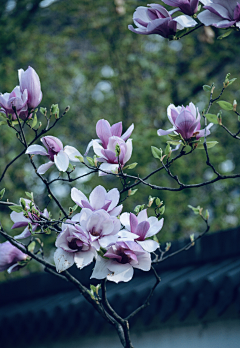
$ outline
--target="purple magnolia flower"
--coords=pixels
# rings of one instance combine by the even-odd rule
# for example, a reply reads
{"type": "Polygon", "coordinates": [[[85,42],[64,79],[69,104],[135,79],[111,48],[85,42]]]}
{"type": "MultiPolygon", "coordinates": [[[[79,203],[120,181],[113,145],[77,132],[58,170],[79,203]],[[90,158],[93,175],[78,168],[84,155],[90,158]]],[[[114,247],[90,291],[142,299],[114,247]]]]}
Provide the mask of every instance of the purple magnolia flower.
{"type": "Polygon", "coordinates": [[[159,220],[155,217],[148,218],[147,213],[147,209],[143,209],[137,216],[131,213],[123,213],[120,217],[120,221],[124,226],[126,230],[121,230],[118,235],[122,238],[126,238],[134,240],[145,250],[149,252],[155,251],[159,246],[157,242],[147,238],[151,237],[159,232],[162,228],[164,219],[159,220]]]}
{"type": "Polygon", "coordinates": [[[106,175],[105,171],[109,173],[113,172],[117,173],[120,164],[122,168],[131,157],[132,151],[132,139],[128,139],[126,143],[122,138],[117,136],[113,136],[109,138],[108,144],[106,149],[100,145],[98,141],[93,140],[93,149],[96,155],[99,156],[98,161],[102,163],[99,168],[105,172],[99,171],[100,176],[106,175]],[[119,159],[116,154],[116,146],[118,145],[120,149],[119,159]]]}
{"type": "Polygon", "coordinates": [[[17,112],[20,118],[25,119],[28,115],[28,108],[27,103],[28,97],[28,93],[27,89],[26,89],[21,92],[20,87],[16,86],[11,93],[8,93],[0,94],[0,108],[1,106],[0,112],[2,112],[6,114],[6,116],[11,116],[12,121],[17,119],[17,118],[13,109],[13,105],[16,109],[16,113],[17,112]]]}
{"type": "Polygon", "coordinates": [[[57,248],[54,255],[54,259],[57,271],[61,272],[69,268],[75,263],[77,267],[81,269],[86,266],[90,264],[97,255],[96,250],[92,245],[91,239],[89,233],[84,230],[76,224],[62,224],[62,231],[58,236],[55,244],[57,248]]]}
{"type": "Polygon", "coordinates": [[[173,19],[171,16],[176,10],[168,12],[163,6],[156,4],[150,4],[149,7],[145,7],[141,6],[137,8],[133,15],[133,19],[134,23],[137,27],[136,29],[131,25],[128,26],[129,30],[135,33],[144,35],[157,34],[167,38],[171,35],[175,35],[178,29],[183,29],[187,27],[191,27],[196,26],[197,22],[187,15],[182,15],[173,19]]]}
{"type": "Polygon", "coordinates": [[[197,12],[198,8],[199,0],[162,0],[164,3],[170,6],[174,7],[178,7],[177,11],[179,9],[185,14],[191,16],[195,14],[197,12]]]}
{"type": "MultiPolygon", "coordinates": [[[[106,119],[102,119],[97,122],[96,127],[96,132],[99,139],[94,139],[96,141],[102,144],[103,148],[106,150],[109,142],[109,139],[113,136],[115,136],[119,137],[125,141],[130,137],[134,128],[134,124],[131,125],[123,135],[122,134],[122,122],[119,122],[110,126],[109,122],[106,119]]],[[[88,146],[85,154],[86,156],[91,146],[93,146],[93,140],[88,144],[88,146]]]]}
{"type": "Polygon", "coordinates": [[[106,278],[117,283],[121,281],[126,282],[131,280],[133,276],[133,268],[137,268],[145,271],[149,271],[151,267],[151,258],[149,253],[143,250],[140,245],[133,241],[121,241],[110,247],[104,255],[105,258],[98,256],[96,262],[91,278],[102,279],[106,278]]]}
{"type": "MultiPolygon", "coordinates": [[[[32,231],[34,231],[39,227],[39,223],[35,222],[34,223],[31,221],[40,221],[41,219],[37,214],[28,212],[28,217],[25,217],[23,212],[18,213],[13,211],[10,215],[11,220],[14,222],[12,229],[13,229],[21,227],[25,227],[24,231],[20,234],[14,237],[16,239],[22,239],[31,236],[31,233],[28,227],[28,224],[31,223],[32,227],[32,231]]],[[[46,208],[45,210],[44,208],[44,212],[38,212],[47,218],[49,218],[49,214],[46,208]]],[[[26,208],[29,209],[29,205],[31,201],[27,199],[24,199],[26,204],[26,208]]],[[[37,209],[34,204],[34,207],[37,211],[37,209]]]]}
{"type": "Polygon", "coordinates": [[[93,210],[87,208],[83,208],[81,213],[75,215],[71,220],[75,223],[79,223],[81,228],[88,234],[91,241],[91,245],[98,250],[102,247],[102,248],[106,248],[110,245],[114,244],[118,240],[118,235],[117,235],[119,231],[121,226],[120,222],[118,218],[114,216],[110,216],[105,210],[101,209],[96,211],[91,211],[93,210]]]}
{"type": "Polygon", "coordinates": [[[236,0],[200,0],[205,5],[204,7],[205,11],[201,12],[198,16],[198,18],[204,25],[209,26],[211,25],[220,28],[227,28],[233,26],[240,27],[240,3],[236,0]]]}
{"type": "Polygon", "coordinates": [[[69,165],[69,160],[75,162],[79,162],[79,159],[76,158],[76,156],[82,156],[77,149],[73,147],[68,145],[63,148],[63,144],[57,137],[51,136],[46,136],[40,139],[43,144],[47,149],[40,145],[30,145],[25,153],[28,154],[40,155],[47,156],[51,161],[40,166],[37,171],[40,174],[44,174],[49,168],[55,164],[59,171],[65,172],[69,165]]]}
{"type": "Polygon", "coordinates": [[[201,130],[200,119],[201,118],[198,110],[193,103],[190,103],[188,107],[180,106],[175,107],[172,103],[168,106],[167,113],[169,119],[173,126],[174,127],[165,131],[161,129],[157,130],[158,136],[167,135],[174,131],[177,134],[181,134],[184,140],[188,141],[190,138],[195,136],[197,140],[201,137],[208,136],[210,133],[209,129],[214,124],[210,123],[205,129],[201,130]]]}
{"type": "Polygon", "coordinates": [[[9,241],[0,244],[0,271],[8,270],[8,273],[19,270],[20,266],[17,261],[22,261],[27,259],[28,255],[25,254],[16,247],[12,245],[9,241]]]}
{"type": "Polygon", "coordinates": [[[27,101],[29,109],[35,109],[40,103],[42,99],[42,94],[40,80],[38,75],[35,70],[31,67],[29,66],[27,70],[25,72],[23,69],[19,69],[18,72],[20,87],[22,94],[26,89],[28,93],[28,101],[27,101]]]}
{"type": "Polygon", "coordinates": [[[119,202],[120,194],[117,188],[113,188],[108,193],[103,186],[99,185],[93,189],[93,190],[90,194],[89,199],[79,190],[75,188],[72,188],[71,193],[71,197],[74,202],[82,208],[88,208],[93,211],[99,210],[101,209],[106,211],[112,216],[117,216],[121,213],[123,206],[121,205],[117,206],[118,202],[119,202]]]}

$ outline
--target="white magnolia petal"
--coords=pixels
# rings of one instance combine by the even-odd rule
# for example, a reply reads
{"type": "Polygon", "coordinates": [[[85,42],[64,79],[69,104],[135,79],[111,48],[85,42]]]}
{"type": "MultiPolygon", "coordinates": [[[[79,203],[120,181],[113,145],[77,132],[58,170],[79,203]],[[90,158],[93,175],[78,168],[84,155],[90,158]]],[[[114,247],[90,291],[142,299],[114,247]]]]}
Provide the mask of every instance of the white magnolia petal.
{"type": "Polygon", "coordinates": [[[159,246],[159,244],[155,241],[148,239],[150,240],[141,241],[137,241],[137,242],[145,251],[150,252],[154,252],[159,246]]]}
{"type": "Polygon", "coordinates": [[[15,223],[18,222],[22,222],[24,221],[29,222],[29,219],[24,216],[23,213],[23,212],[18,213],[14,211],[12,211],[12,213],[10,215],[11,220],[15,223]]]}
{"type": "Polygon", "coordinates": [[[137,217],[138,223],[140,223],[144,221],[147,221],[148,219],[147,213],[147,209],[145,209],[141,211],[140,212],[137,217]]]}
{"type": "Polygon", "coordinates": [[[62,150],[56,155],[54,155],[54,161],[59,171],[61,171],[65,172],[67,170],[69,163],[69,158],[67,154],[62,150]]]}
{"type": "Polygon", "coordinates": [[[105,236],[99,239],[98,241],[101,247],[106,249],[107,247],[112,245],[116,243],[118,239],[118,236],[116,235],[109,235],[105,236]]]}
{"type": "Polygon", "coordinates": [[[108,209],[108,211],[109,211],[116,207],[119,201],[120,195],[120,194],[117,188],[114,188],[112,189],[108,192],[106,193],[105,198],[107,200],[111,201],[111,203],[108,209]]]}
{"type": "Polygon", "coordinates": [[[102,279],[106,278],[109,273],[107,266],[109,262],[109,260],[101,258],[100,256],[97,256],[95,267],[94,266],[93,272],[90,278],[102,279]]]}
{"type": "Polygon", "coordinates": [[[97,140],[92,140],[93,149],[95,153],[97,156],[104,157],[105,159],[105,157],[102,153],[103,148],[99,143],[97,140]]]}
{"type": "Polygon", "coordinates": [[[139,238],[139,235],[133,233],[126,230],[121,230],[120,232],[119,230],[118,237],[119,235],[118,241],[122,241],[126,240],[131,241],[135,241],[133,240],[139,238]]]}
{"type": "Polygon", "coordinates": [[[56,267],[57,272],[59,272],[59,273],[67,269],[73,265],[74,263],[74,254],[72,253],[67,252],[60,248],[57,248],[54,254],[54,260],[56,267]]]}
{"type": "Polygon", "coordinates": [[[118,216],[121,212],[123,208],[123,205],[122,204],[116,207],[110,211],[108,211],[109,215],[112,216],[116,216],[114,217],[118,216]]]}
{"type": "Polygon", "coordinates": [[[82,207],[82,205],[81,201],[83,200],[89,202],[87,197],[79,190],[74,187],[74,188],[71,189],[71,198],[75,203],[81,207],[82,207]]]}
{"type": "Polygon", "coordinates": [[[133,268],[137,268],[140,269],[144,271],[149,271],[151,267],[151,257],[149,253],[147,252],[143,253],[145,254],[138,255],[138,264],[133,266],[135,267],[133,268]]]}
{"type": "Polygon", "coordinates": [[[38,168],[37,173],[39,173],[41,175],[45,173],[50,167],[54,165],[54,162],[50,161],[48,162],[47,163],[42,165],[38,168]]]}
{"type": "Polygon", "coordinates": [[[100,209],[104,206],[105,202],[105,199],[106,191],[104,187],[100,185],[99,185],[95,187],[90,194],[89,199],[90,204],[94,210],[96,210],[100,209]]]}
{"type": "Polygon", "coordinates": [[[197,23],[193,18],[187,15],[183,15],[179,16],[173,19],[177,22],[177,29],[183,30],[182,29],[190,27],[193,27],[198,24],[197,23]]]}
{"type": "Polygon", "coordinates": [[[74,215],[71,219],[73,222],[79,222],[80,217],[80,213],[78,213],[74,215]]]}
{"type": "Polygon", "coordinates": [[[96,253],[95,249],[91,248],[90,250],[86,251],[82,251],[75,253],[74,257],[74,261],[77,267],[81,269],[90,264],[93,260],[96,255],[96,253]]]}
{"type": "Polygon", "coordinates": [[[65,152],[63,153],[66,153],[70,160],[74,162],[79,162],[79,158],[78,160],[75,156],[77,156],[82,157],[81,153],[74,147],[70,146],[66,145],[68,146],[65,146],[63,151],[65,152]]]}
{"type": "Polygon", "coordinates": [[[32,145],[28,147],[25,153],[26,154],[42,155],[48,155],[48,153],[44,147],[40,145],[32,145]]]}
{"type": "Polygon", "coordinates": [[[123,226],[125,226],[126,229],[130,231],[131,230],[130,225],[130,213],[124,212],[126,213],[121,214],[120,217],[120,221],[123,226]]]}
{"type": "Polygon", "coordinates": [[[199,14],[197,18],[206,26],[209,26],[213,24],[216,24],[222,21],[222,18],[216,14],[213,13],[208,10],[204,10],[199,14]]]}
{"type": "Polygon", "coordinates": [[[151,237],[152,236],[156,234],[161,230],[163,226],[164,218],[162,218],[162,219],[156,222],[155,224],[151,225],[150,226],[149,230],[148,230],[145,238],[151,237]]]}
{"type": "Polygon", "coordinates": [[[124,165],[131,157],[132,153],[132,139],[128,139],[126,143],[127,149],[126,153],[124,157],[123,161],[124,165]]]}
{"type": "Polygon", "coordinates": [[[103,176],[108,174],[106,173],[116,173],[114,174],[118,173],[118,169],[119,165],[117,164],[102,163],[99,168],[100,170],[99,172],[99,176],[103,176]],[[104,171],[101,171],[102,170],[104,171]]]}
{"type": "Polygon", "coordinates": [[[107,276],[107,278],[109,281],[113,281],[117,283],[121,281],[126,282],[130,281],[132,279],[133,275],[133,267],[129,264],[121,264],[117,262],[113,261],[108,266],[109,269],[112,273],[107,276]]]}
{"type": "Polygon", "coordinates": [[[134,129],[134,125],[133,123],[121,137],[125,142],[129,137],[130,137],[132,132],[134,129]]]}
{"type": "Polygon", "coordinates": [[[24,230],[23,232],[18,235],[14,236],[14,239],[23,239],[28,237],[31,236],[31,233],[28,227],[28,225],[24,230]]]}

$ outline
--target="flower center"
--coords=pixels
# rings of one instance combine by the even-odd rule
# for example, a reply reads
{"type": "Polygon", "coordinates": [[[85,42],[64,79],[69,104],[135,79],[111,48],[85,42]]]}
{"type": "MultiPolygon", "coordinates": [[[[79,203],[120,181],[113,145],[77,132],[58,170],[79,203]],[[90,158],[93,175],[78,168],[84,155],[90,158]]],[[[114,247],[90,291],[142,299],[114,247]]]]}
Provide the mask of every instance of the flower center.
{"type": "Polygon", "coordinates": [[[72,239],[69,243],[68,241],[68,247],[73,250],[81,251],[83,246],[82,242],[75,238],[76,239],[72,239]]]}

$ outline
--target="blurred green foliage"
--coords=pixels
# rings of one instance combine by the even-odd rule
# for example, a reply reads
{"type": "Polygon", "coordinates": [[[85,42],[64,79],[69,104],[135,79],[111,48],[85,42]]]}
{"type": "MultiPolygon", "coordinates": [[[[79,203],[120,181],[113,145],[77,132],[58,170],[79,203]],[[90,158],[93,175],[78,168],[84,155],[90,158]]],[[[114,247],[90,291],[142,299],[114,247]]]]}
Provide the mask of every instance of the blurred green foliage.
{"type": "MultiPolygon", "coordinates": [[[[66,144],[76,146],[83,155],[89,140],[96,138],[95,127],[97,121],[103,117],[112,124],[122,120],[124,130],[134,122],[135,129],[132,135],[133,141],[133,156],[129,163],[138,162],[138,167],[128,172],[142,177],[159,166],[159,161],[151,155],[151,145],[165,149],[167,137],[157,137],[157,128],[168,129],[170,124],[167,117],[166,111],[168,104],[187,105],[191,101],[197,105],[201,111],[208,106],[209,92],[203,91],[202,86],[214,82],[216,86],[215,97],[220,91],[226,74],[230,72],[239,79],[225,91],[222,99],[232,103],[234,99],[240,100],[239,81],[240,74],[238,58],[240,53],[240,34],[236,31],[226,39],[220,40],[215,39],[224,31],[213,28],[202,28],[178,41],[168,41],[157,35],[147,36],[136,35],[127,29],[127,25],[132,23],[132,14],[137,6],[147,6],[146,2],[141,0],[115,1],[97,0],[93,2],[85,0],[59,0],[45,7],[46,1],[34,0],[20,0],[12,1],[2,0],[0,19],[0,89],[2,93],[9,92],[18,84],[17,69],[32,66],[38,73],[42,84],[43,98],[41,105],[50,109],[51,104],[58,103],[62,112],[68,104],[71,108],[67,115],[50,134],[57,136],[66,144]]],[[[139,204],[147,204],[149,195],[161,198],[166,206],[164,227],[159,236],[160,242],[200,232],[203,228],[202,223],[186,205],[202,206],[210,211],[211,230],[227,229],[239,224],[238,211],[240,207],[238,180],[227,180],[193,190],[186,190],[179,192],[153,191],[142,185],[136,194],[125,201],[124,210],[129,211],[139,204]]],[[[58,217],[58,210],[54,204],[50,203],[43,185],[35,175],[28,161],[27,156],[23,156],[8,170],[0,188],[6,187],[5,197],[16,203],[25,191],[34,191],[36,202],[42,210],[47,204],[54,216],[58,217]]],[[[209,140],[216,140],[220,143],[209,151],[213,163],[221,173],[239,173],[239,142],[229,137],[219,125],[213,125],[209,140]]],[[[212,170],[206,167],[204,151],[197,150],[173,164],[172,171],[185,183],[196,183],[213,178],[212,170]]],[[[57,184],[53,190],[64,206],[73,206],[70,196],[70,188],[74,186],[88,194],[98,183],[108,188],[121,187],[117,179],[112,177],[98,178],[96,174],[88,181],[80,180],[72,184],[57,184]]],[[[14,131],[6,126],[0,126],[0,172],[22,149],[16,138],[14,131]]],[[[223,124],[234,132],[239,129],[239,121],[233,112],[223,111],[223,124]]],[[[175,187],[175,183],[163,172],[151,176],[150,182],[158,185],[175,187]]],[[[1,220],[5,228],[10,229],[9,208],[1,209],[1,220]]],[[[56,170],[51,169],[45,177],[57,178],[56,170]]],[[[216,104],[211,108],[211,113],[217,113],[221,108],[216,104]]],[[[43,240],[48,241],[53,245],[55,236],[48,236],[43,240]]],[[[76,170],[78,174],[85,169],[79,164],[76,170]]],[[[43,115],[38,118],[44,123],[43,115]]],[[[33,136],[29,131],[28,140],[33,136]]],[[[36,163],[42,159],[36,157],[36,163]]],[[[154,213],[152,208],[150,214],[154,213]]]]}

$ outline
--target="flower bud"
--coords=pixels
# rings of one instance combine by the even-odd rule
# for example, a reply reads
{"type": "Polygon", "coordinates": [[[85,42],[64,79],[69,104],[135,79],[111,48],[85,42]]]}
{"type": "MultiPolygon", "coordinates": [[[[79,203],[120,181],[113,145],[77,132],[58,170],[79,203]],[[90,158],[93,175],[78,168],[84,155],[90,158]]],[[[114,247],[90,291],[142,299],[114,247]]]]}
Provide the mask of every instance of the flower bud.
{"type": "Polygon", "coordinates": [[[23,69],[19,69],[18,73],[19,75],[20,89],[22,93],[25,89],[27,89],[28,95],[28,107],[31,109],[35,109],[40,103],[42,99],[42,94],[40,80],[38,75],[35,70],[31,67],[29,66],[27,70],[25,72],[23,69]]]}
{"type": "Polygon", "coordinates": [[[238,101],[234,100],[233,105],[233,111],[236,111],[237,106],[237,102],[238,101]]]}

